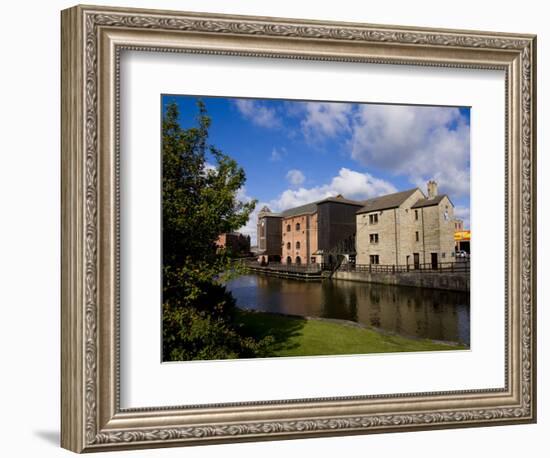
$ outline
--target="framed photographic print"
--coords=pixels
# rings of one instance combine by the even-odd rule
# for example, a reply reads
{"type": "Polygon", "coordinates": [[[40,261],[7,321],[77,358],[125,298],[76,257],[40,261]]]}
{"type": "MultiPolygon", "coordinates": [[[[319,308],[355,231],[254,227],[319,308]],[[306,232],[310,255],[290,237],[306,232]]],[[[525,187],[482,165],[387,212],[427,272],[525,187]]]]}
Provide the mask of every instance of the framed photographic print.
{"type": "Polygon", "coordinates": [[[534,422],[536,418],[535,234],[536,38],[529,35],[83,6],[62,11],[62,447],[79,452],[534,422]]]}

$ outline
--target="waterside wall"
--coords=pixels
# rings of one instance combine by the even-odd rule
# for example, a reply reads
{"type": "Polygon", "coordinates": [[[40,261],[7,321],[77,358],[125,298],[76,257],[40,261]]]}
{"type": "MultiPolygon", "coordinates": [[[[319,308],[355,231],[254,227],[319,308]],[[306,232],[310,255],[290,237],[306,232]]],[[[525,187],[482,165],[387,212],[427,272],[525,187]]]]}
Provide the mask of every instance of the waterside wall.
{"type": "Polygon", "coordinates": [[[470,274],[462,272],[456,273],[446,272],[442,273],[416,272],[386,273],[371,273],[362,271],[356,272],[336,271],[331,278],[338,280],[354,281],[359,282],[385,284],[389,285],[418,287],[457,291],[469,292],[470,288],[470,274]]]}

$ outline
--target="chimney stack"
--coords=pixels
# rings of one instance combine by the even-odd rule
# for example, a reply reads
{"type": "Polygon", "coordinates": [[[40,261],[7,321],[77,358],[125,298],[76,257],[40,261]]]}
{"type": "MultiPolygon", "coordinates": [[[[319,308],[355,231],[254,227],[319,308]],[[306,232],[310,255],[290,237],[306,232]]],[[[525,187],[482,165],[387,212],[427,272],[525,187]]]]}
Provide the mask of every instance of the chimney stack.
{"type": "Polygon", "coordinates": [[[436,197],[438,194],[438,186],[436,181],[432,180],[431,180],[427,182],[428,198],[428,199],[432,199],[436,197]]]}

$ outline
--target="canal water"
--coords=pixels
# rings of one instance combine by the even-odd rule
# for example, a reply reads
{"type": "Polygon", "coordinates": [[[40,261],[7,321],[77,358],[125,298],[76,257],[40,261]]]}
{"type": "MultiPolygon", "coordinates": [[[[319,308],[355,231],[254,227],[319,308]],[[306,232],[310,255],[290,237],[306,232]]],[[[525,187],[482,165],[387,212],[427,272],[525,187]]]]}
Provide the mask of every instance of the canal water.
{"type": "Polygon", "coordinates": [[[347,320],[400,335],[460,343],[470,345],[470,297],[468,293],[409,287],[362,283],[337,280],[324,280],[320,282],[309,282],[255,274],[241,276],[228,282],[227,287],[236,299],[238,308],[285,314],[347,320]]]}

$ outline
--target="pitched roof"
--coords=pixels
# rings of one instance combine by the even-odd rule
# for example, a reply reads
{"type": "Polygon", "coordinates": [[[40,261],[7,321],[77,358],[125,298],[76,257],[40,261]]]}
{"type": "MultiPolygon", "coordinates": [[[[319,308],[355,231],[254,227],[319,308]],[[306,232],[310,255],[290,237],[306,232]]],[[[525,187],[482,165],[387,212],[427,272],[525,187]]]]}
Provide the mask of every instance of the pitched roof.
{"type": "Polygon", "coordinates": [[[350,205],[360,206],[364,206],[364,201],[356,201],[344,198],[345,197],[339,196],[335,196],[337,197],[330,197],[317,202],[317,204],[319,204],[327,202],[342,203],[350,205]]]}
{"type": "Polygon", "coordinates": [[[438,195],[431,199],[419,199],[415,204],[410,207],[412,208],[418,208],[432,206],[437,205],[444,199],[442,198],[449,197],[445,194],[441,194],[443,195],[438,195]]]}
{"type": "Polygon", "coordinates": [[[309,214],[317,212],[317,205],[323,203],[327,202],[342,203],[350,205],[361,206],[363,205],[363,202],[346,199],[340,195],[333,197],[328,197],[324,199],[310,203],[300,206],[288,209],[279,214],[284,218],[304,214],[309,214]]]}
{"type": "Polygon", "coordinates": [[[378,197],[373,198],[368,200],[364,202],[364,206],[357,211],[357,214],[394,208],[398,207],[418,189],[418,188],[408,190],[399,192],[385,195],[378,197]]]}
{"type": "Polygon", "coordinates": [[[284,218],[294,216],[302,214],[309,214],[317,212],[317,202],[313,202],[308,204],[288,209],[279,214],[284,218]]]}
{"type": "Polygon", "coordinates": [[[280,213],[276,213],[268,212],[270,213],[263,212],[259,212],[258,215],[259,218],[270,217],[276,218],[280,218],[282,216],[280,213]]]}

